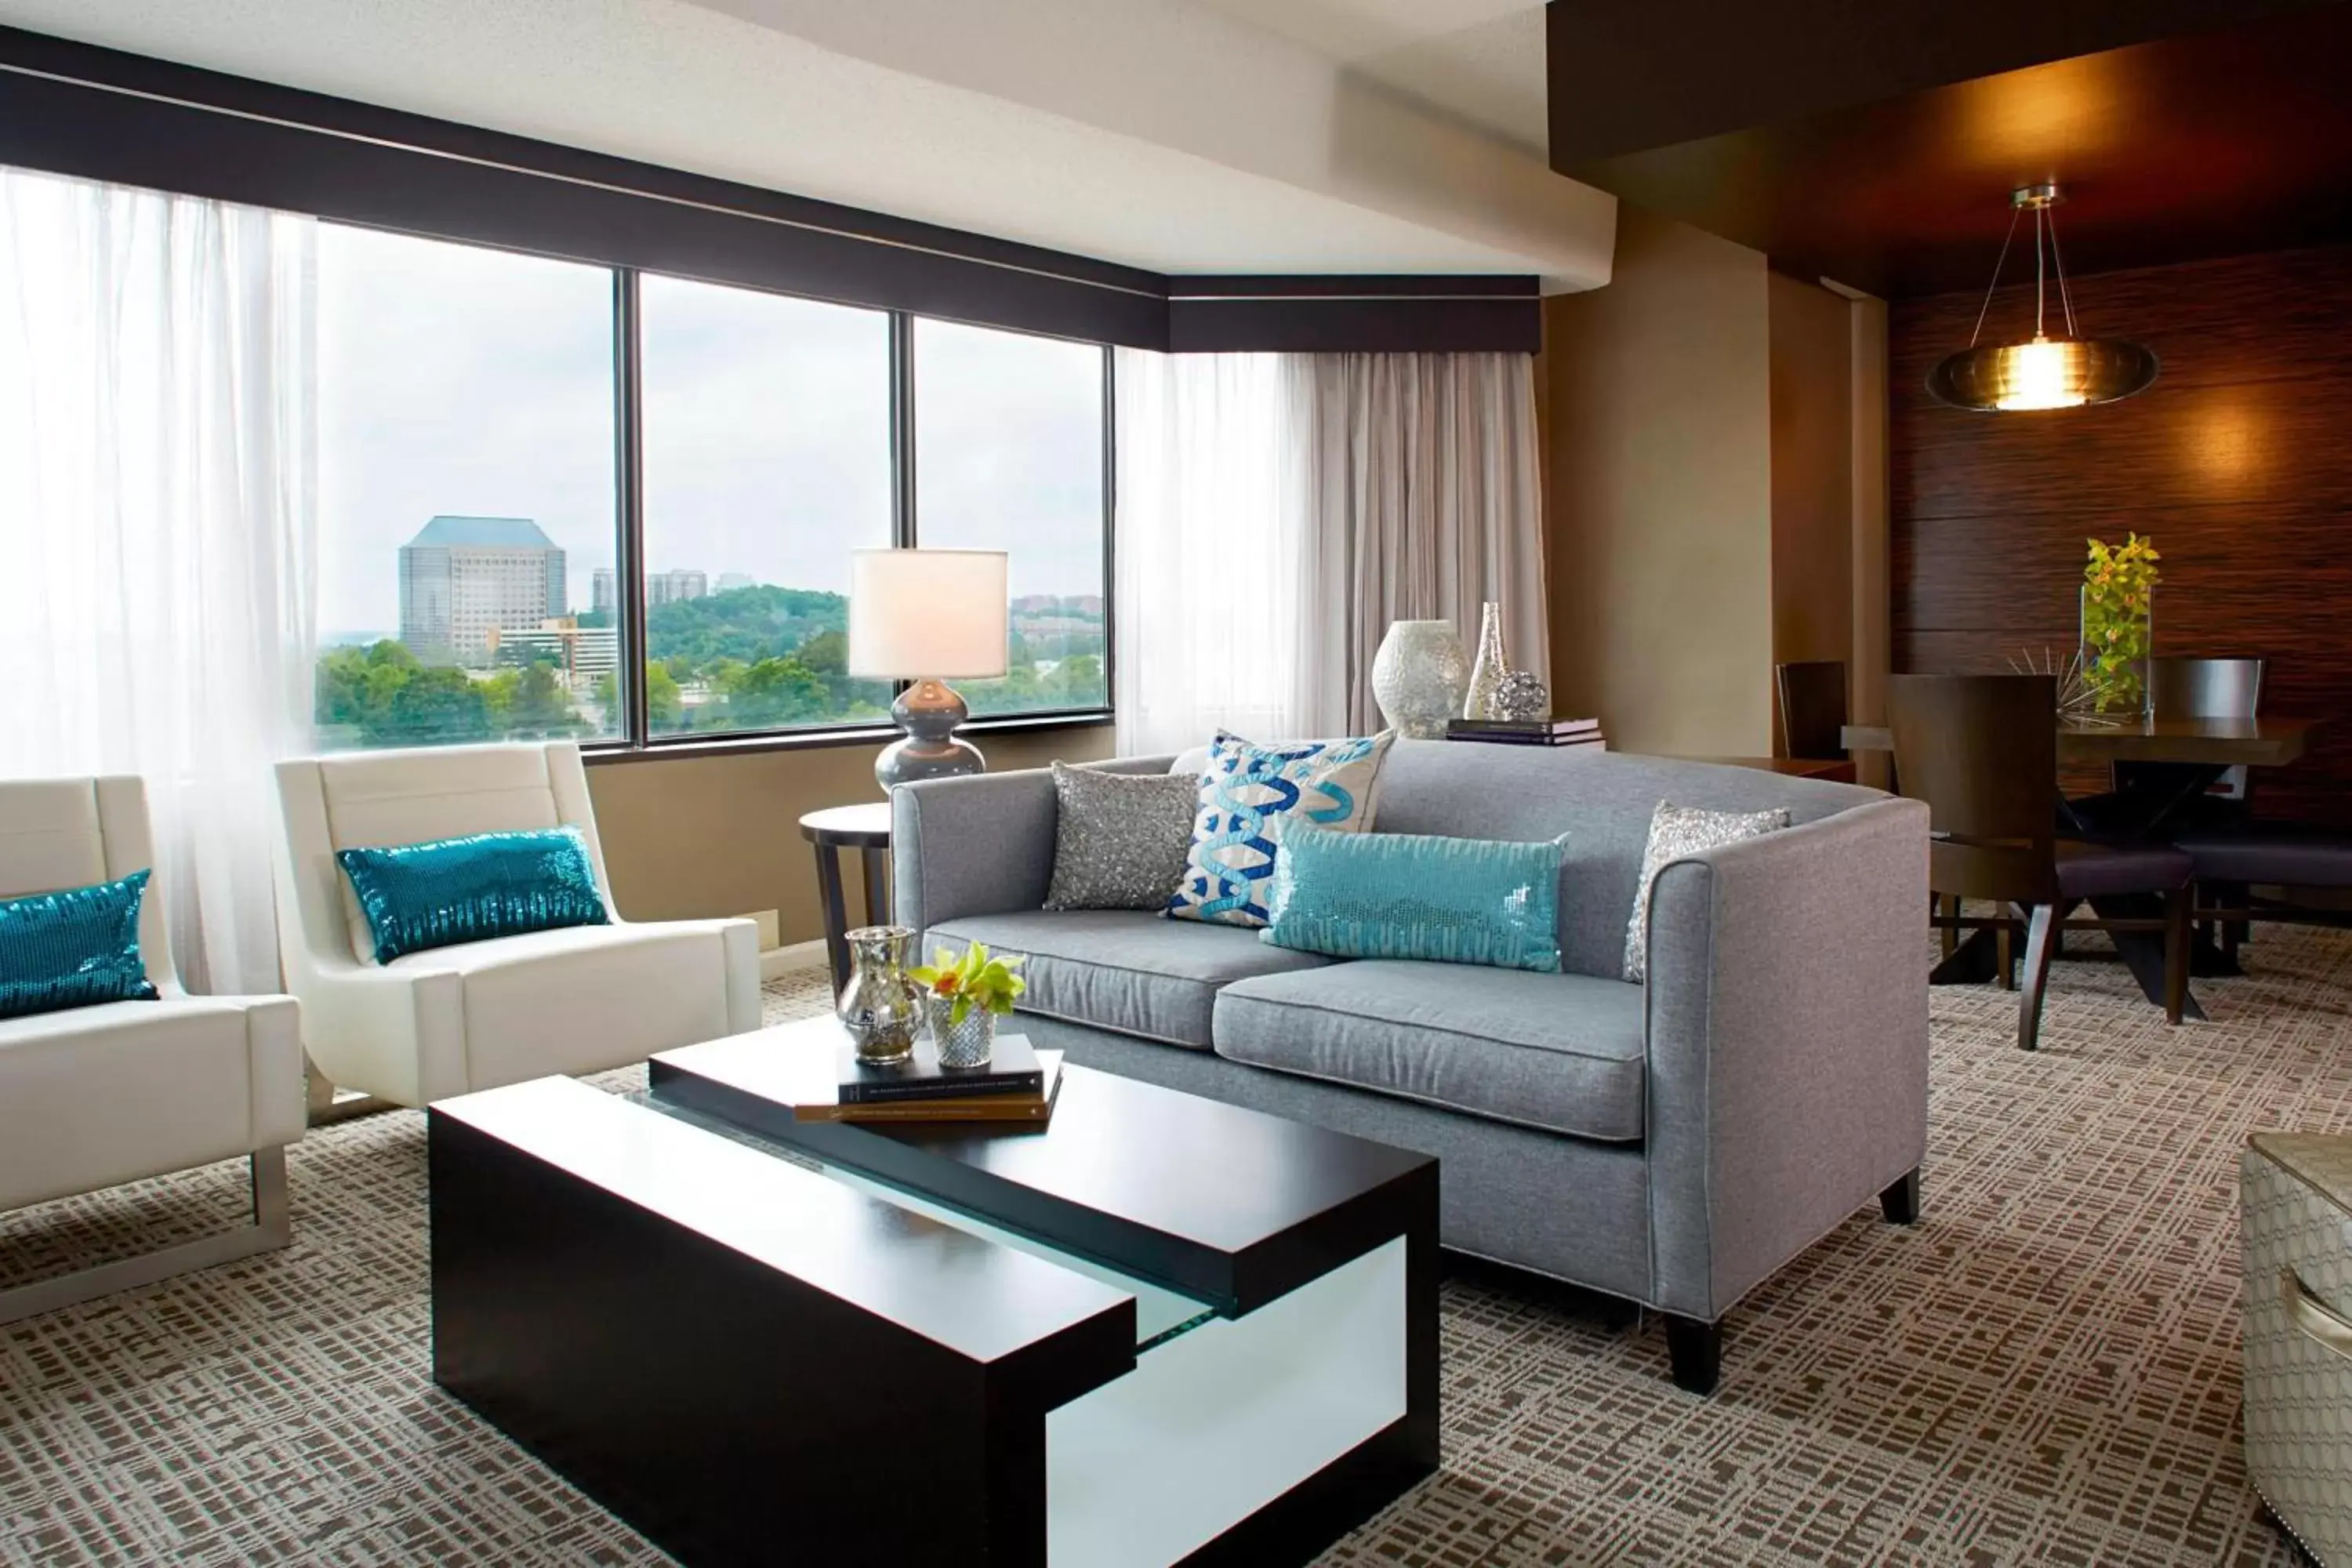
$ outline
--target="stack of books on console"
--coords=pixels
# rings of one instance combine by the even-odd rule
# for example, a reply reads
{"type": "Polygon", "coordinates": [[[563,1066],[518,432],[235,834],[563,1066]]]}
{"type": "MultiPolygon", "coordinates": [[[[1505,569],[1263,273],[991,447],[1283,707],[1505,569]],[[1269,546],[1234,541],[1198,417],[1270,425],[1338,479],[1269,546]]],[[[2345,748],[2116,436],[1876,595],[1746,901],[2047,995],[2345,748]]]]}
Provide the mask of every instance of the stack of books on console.
{"type": "Polygon", "coordinates": [[[861,1062],[845,1041],[831,1068],[835,1082],[822,1082],[814,1075],[791,1096],[797,1121],[905,1122],[911,1121],[991,1121],[1043,1122],[1049,1119],[1060,1082],[1062,1052],[1034,1050],[1024,1036],[1008,1035],[995,1039],[991,1064],[978,1068],[941,1068],[931,1040],[919,1039],[911,1057],[898,1063],[880,1067],[861,1062]]]}
{"type": "Polygon", "coordinates": [[[1519,720],[1449,720],[1447,740],[1556,747],[1583,745],[1606,747],[1598,718],[1567,719],[1545,719],[1519,720]]]}

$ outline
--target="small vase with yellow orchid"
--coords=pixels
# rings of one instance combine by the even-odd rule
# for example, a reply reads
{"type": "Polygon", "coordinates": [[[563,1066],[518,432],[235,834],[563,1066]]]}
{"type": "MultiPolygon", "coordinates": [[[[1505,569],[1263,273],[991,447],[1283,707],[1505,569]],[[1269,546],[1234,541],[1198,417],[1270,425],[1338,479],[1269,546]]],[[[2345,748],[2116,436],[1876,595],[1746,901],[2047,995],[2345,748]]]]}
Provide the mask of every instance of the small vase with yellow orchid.
{"type": "Polygon", "coordinates": [[[2098,713],[2142,714],[2148,710],[2151,699],[2147,665],[2152,654],[2153,589],[2160,579],[2159,555],[2151,540],[2132,532],[2121,546],[2091,539],[2079,601],[2084,676],[2098,713]]]}
{"type": "Polygon", "coordinates": [[[992,1058],[996,1018],[1013,1013],[1015,999],[1026,990],[1026,983],[1015,971],[1026,961],[1023,954],[992,954],[982,942],[971,942],[960,958],[950,949],[937,949],[934,963],[910,970],[910,977],[923,988],[940,1065],[944,1068],[985,1067],[992,1058]]]}

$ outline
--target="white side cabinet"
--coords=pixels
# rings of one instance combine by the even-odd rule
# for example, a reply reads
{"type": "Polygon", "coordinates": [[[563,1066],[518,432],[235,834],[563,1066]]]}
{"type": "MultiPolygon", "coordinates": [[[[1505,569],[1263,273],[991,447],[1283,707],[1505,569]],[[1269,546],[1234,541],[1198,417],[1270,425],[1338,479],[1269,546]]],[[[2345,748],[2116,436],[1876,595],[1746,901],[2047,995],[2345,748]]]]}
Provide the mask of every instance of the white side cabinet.
{"type": "Polygon", "coordinates": [[[2257,1491],[2315,1559],[2334,1568],[2352,1568],[2352,1136],[2261,1132],[2251,1137],[2242,1160],[2242,1215],[2245,1447],[2248,1474],[2257,1491]]]}

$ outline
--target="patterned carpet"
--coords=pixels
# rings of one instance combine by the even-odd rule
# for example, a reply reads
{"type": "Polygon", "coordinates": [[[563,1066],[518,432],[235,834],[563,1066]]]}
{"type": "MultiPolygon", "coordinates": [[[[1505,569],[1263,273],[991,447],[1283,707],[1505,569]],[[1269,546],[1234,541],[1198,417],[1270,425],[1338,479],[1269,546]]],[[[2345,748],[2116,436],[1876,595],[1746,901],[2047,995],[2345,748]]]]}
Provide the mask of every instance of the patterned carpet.
{"type": "MultiPolygon", "coordinates": [[[[1593,1563],[2291,1563],[2294,1555],[2244,1487],[2238,1439],[2235,1155],[2250,1128],[2352,1129],[2352,938],[2266,929],[2250,951],[2251,977],[2199,984],[2213,1021],[2168,1030],[2110,961],[2060,965],[2039,1056],[2013,1049],[2013,998],[1988,987],[1936,992],[1933,1131],[1924,1224],[1904,1230],[1860,1215],[1755,1296],[1731,1320],[1722,1391],[1702,1403],[1667,1384],[1663,1334],[1583,1299],[1479,1273],[1449,1279],[1444,1299],[1444,1463],[1442,1474],[1331,1551],[1328,1563],[1572,1565],[1593,1563]]],[[[291,1152],[296,1241],[289,1250],[0,1331],[0,1563],[658,1563],[661,1556],[436,1390],[426,1374],[422,1117],[397,1111],[319,1131],[291,1152]]],[[[214,1226],[236,1209],[242,1167],[226,1166],[0,1218],[0,1283],[214,1226]]],[[[772,990],[772,1017],[821,1006],[817,989],[772,990]]]]}

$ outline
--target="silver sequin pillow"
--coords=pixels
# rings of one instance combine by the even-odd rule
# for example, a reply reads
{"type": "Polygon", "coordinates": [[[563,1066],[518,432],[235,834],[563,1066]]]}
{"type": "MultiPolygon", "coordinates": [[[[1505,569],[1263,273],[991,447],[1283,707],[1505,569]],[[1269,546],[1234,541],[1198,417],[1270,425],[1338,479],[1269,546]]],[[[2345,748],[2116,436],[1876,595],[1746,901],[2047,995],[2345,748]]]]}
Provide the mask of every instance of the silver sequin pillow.
{"type": "Polygon", "coordinates": [[[1160,910],[1166,907],[1183,876],[1192,839],[1200,779],[1192,773],[1139,775],[1069,767],[1056,761],[1052,768],[1058,805],[1055,864],[1045,908],[1049,910],[1118,909],[1160,910]]]}
{"type": "Polygon", "coordinates": [[[1645,983],[1650,900],[1653,885],[1660,871],[1670,863],[1739,840],[1791,826],[1790,814],[1785,807],[1749,813],[1725,812],[1678,806],[1662,801],[1654,813],[1629,923],[1623,960],[1623,979],[1633,983],[1645,983]]]}

